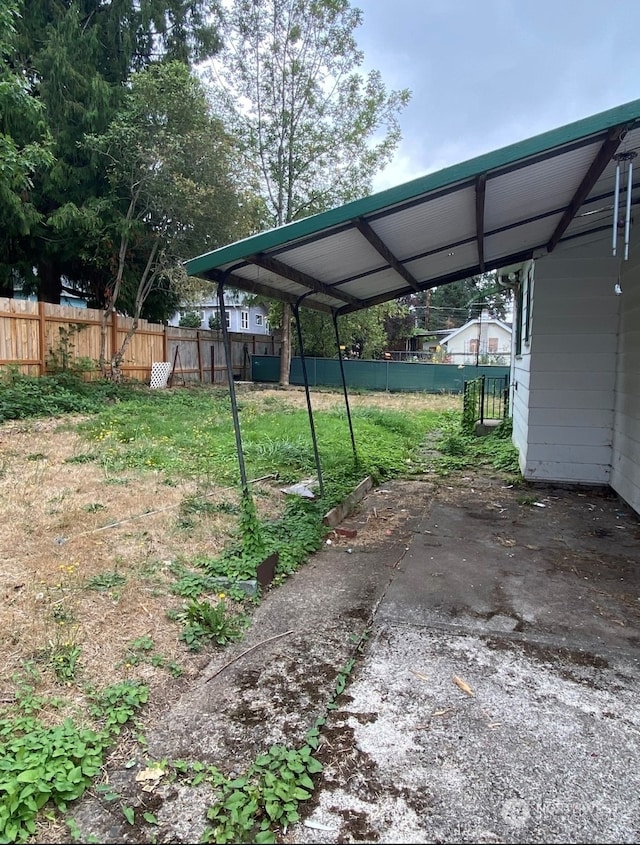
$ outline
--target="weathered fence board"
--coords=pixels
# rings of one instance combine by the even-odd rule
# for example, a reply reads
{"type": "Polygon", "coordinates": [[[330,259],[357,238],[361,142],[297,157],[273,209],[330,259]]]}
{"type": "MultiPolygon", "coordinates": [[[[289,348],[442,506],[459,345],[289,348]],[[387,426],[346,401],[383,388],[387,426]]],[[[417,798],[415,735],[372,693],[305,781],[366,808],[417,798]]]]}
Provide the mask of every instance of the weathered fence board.
{"type": "MultiPolygon", "coordinates": [[[[14,299],[0,298],[0,365],[14,365],[25,375],[42,375],[64,356],[68,356],[72,362],[89,359],[97,364],[99,358],[102,312],[95,309],[87,309],[14,299]]],[[[167,361],[173,364],[171,380],[174,384],[192,381],[206,383],[228,383],[222,331],[173,327],[141,320],[126,351],[122,369],[126,378],[149,383],[153,362],[167,361]]],[[[255,354],[280,355],[280,341],[277,336],[230,333],[231,367],[234,379],[251,380],[251,356],[255,354]]],[[[106,326],[106,357],[110,357],[113,349],[119,349],[133,321],[129,316],[111,315],[106,326]]]]}

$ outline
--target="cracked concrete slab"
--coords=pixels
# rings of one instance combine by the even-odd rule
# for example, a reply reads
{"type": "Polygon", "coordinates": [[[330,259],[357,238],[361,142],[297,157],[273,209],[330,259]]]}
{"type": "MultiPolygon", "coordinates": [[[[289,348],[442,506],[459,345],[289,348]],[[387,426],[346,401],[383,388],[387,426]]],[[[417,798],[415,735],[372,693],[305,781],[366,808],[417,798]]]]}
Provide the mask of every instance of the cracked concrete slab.
{"type": "MultiPolygon", "coordinates": [[[[148,750],[130,769],[116,766],[111,777],[133,807],[146,799],[135,776],[152,759],[187,759],[216,764],[224,773],[238,773],[275,741],[298,746],[318,715],[324,714],[338,675],[365,631],[369,634],[344,691],[326,720],[317,754],[324,766],[311,801],[301,807],[302,821],[279,834],[281,843],[409,842],[640,842],[640,523],[617,498],[594,491],[535,488],[531,497],[499,478],[479,472],[448,483],[423,478],[397,482],[370,491],[342,525],[350,531],[334,537],[283,585],[268,591],[255,612],[244,640],[213,656],[199,678],[168,706],[150,713],[146,727],[148,750]]],[[[106,842],[197,842],[203,834],[212,790],[167,783],[156,792],[159,827],[127,826],[97,794],[79,802],[73,813],[84,835],[106,842]]]]}

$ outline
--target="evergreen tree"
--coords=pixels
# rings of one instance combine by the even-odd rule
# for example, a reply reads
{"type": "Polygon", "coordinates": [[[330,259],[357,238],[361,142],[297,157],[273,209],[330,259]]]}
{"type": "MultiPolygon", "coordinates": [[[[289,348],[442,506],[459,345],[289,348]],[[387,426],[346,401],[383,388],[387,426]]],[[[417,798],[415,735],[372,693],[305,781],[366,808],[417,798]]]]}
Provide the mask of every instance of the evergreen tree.
{"type": "Polygon", "coordinates": [[[0,257],[0,296],[13,296],[13,274],[18,271],[24,277],[30,268],[20,252],[18,242],[39,220],[40,215],[32,200],[34,174],[38,171],[45,172],[53,162],[51,151],[52,142],[45,123],[42,106],[31,94],[29,81],[10,60],[14,54],[22,4],[19,0],[6,0],[0,8],[0,257]]]}
{"type": "Polygon", "coordinates": [[[129,73],[159,60],[199,61],[213,54],[219,45],[217,30],[212,22],[217,0],[30,0],[26,0],[10,62],[15,71],[29,81],[31,94],[42,104],[54,143],[55,165],[48,171],[38,171],[31,199],[36,212],[19,246],[23,262],[37,268],[33,285],[42,300],[58,303],[64,281],[79,292],[86,292],[97,301],[109,278],[88,260],[86,243],[96,231],[93,213],[83,213],[108,191],[104,160],[95,156],[82,143],[85,134],[103,134],[121,104],[129,73]]]}

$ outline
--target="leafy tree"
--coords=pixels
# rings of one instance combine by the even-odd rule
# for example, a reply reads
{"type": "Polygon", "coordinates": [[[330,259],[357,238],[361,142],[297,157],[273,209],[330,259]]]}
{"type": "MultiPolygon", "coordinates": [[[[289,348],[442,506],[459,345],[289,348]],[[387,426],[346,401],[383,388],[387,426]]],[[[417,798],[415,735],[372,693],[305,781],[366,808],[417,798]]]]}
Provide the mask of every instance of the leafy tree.
{"type": "MultiPolygon", "coordinates": [[[[411,97],[407,90],[388,92],[377,70],[362,74],[363,53],[356,46],[355,31],[362,21],[362,11],[350,7],[348,0],[233,0],[223,10],[221,29],[225,46],[210,75],[214,90],[224,97],[231,124],[243,142],[248,165],[257,169],[273,226],[279,226],[370,193],[373,176],[390,161],[401,136],[396,116],[411,97]]],[[[271,323],[282,328],[281,384],[288,384],[291,347],[291,310],[287,304],[270,315],[271,323]]]]}
{"type": "MultiPolygon", "coordinates": [[[[389,322],[400,317],[403,308],[395,302],[390,302],[346,315],[340,319],[339,328],[341,345],[345,346],[345,357],[356,357],[370,359],[378,359],[383,351],[389,347],[388,328],[389,322]]],[[[332,317],[325,313],[307,309],[301,319],[301,328],[305,355],[330,358],[337,355],[335,331],[332,317]]],[[[294,351],[299,354],[299,344],[296,336],[293,343],[294,351]]]]}
{"type": "Polygon", "coordinates": [[[104,160],[96,157],[81,143],[85,134],[103,134],[122,102],[129,74],[159,60],[199,61],[214,54],[219,45],[215,16],[217,0],[51,0],[24,0],[24,9],[10,61],[16,73],[28,81],[32,95],[43,105],[49,129],[54,139],[55,167],[38,172],[30,198],[36,213],[19,245],[19,257],[37,269],[32,285],[44,301],[59,302],[63,283],[99,302],[108,274],[89,260],[83,243],[95,233],[95,202],[109,191],[104,160]]]}
{"type": "Polygon", "coordinates": [[[413,335],[415,327],[415,318],[413,313],[409,308],[409,304],[401,300],[395,300],[395,310],[387,312],[384,322],[384,326],[387,339],[387,348],[393,350],[402,350],[406,348],[406,340],[413,335]]]}
{"type": "Polygon", "coordinates": [[[95,241],[97,266],[113,268],[105,299],[102,324],[101,361],[104,373],[118,381],[124,353],[137,326],[144,304],[153,291],[178,291],[186,276],[181,263],[193,253],[209,250],[252,229],[252,202],[236,188],[242,181],[234,157],[234,148],[219,119],[213,115],[202,85],[183,63],[169,62],[151,66],[133,75],[123,106],[103,135],[86,136],[86,147],[105,158],[110,195],[96,204],[94,220],[106,222],[95,241]],[[119,350],[113,350],[109,365],[105,359],[108,319],[116,308],[123,290],[133,291],[132,324],[119,350]]]}
{"type": "Polygon", "coordinates": [[[52,165],[53,159],[51,151],[52,141],[46,126],[41,104],[31,96],[29,81],[11,63],[10,58],[14,54],[21,0],[6,0],[0,7],[0,254],[5,257],[0,263],[0,295],[12,297],[13,293],[12,271],[14,262],[19,263],[15,240],[25,235],[37,224],[40,215],[32,200],[33,178],[38,169],[44,171],[52,165]]]}
{"type": "Polygon", "coordinates": [[[478,316],[483,309],[489,311],[490,315],[503,320],[509,309],[511,295],[509,291],[498,286],[494,273],[490,272],[437,287],[409,298],[417,317],[418,327],[426,331],[432,331],[453,329],[478,316]]]}

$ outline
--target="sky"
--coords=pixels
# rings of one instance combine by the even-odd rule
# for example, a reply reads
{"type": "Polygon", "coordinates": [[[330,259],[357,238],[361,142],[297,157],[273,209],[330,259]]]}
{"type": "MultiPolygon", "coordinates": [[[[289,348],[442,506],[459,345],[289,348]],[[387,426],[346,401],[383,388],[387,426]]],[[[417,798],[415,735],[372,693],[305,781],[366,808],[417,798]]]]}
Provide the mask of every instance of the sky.
{"type": "Polygon", "coordinates": [[[413,97],[398,117],[403,137],[393,161],[374,181],[373,190],[379,191],[640,98],[640,0],[419,0],[352,0],[351,5],[363,11],[363,23],[354,33],[365,57],[362,70],[378,69],[388,90],[409,88],[413,97]]]}

